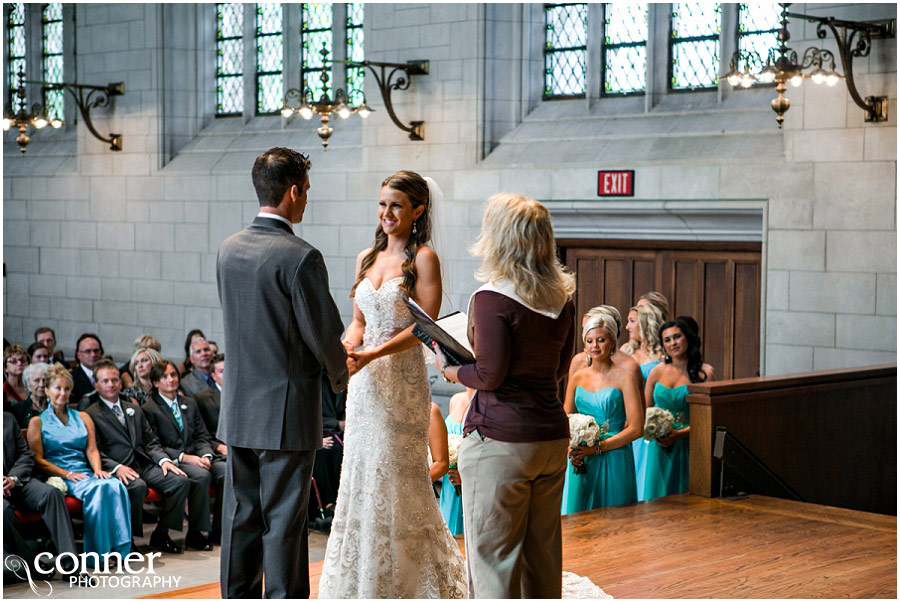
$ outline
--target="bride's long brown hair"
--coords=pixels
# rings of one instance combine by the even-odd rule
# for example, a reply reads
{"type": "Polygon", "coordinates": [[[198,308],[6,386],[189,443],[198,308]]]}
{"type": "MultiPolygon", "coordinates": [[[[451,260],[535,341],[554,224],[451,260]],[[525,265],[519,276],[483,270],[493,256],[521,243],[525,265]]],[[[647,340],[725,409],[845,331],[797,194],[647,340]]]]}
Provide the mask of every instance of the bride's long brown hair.
{"type": "MultiPolygon", "coordinates": [[[[424,205],[425,209],[413,223],[413,229],[405,248],[407,257],[401,267],[403,278],[401,287],[409,297],[413,296],[417,279],[417,271],[415,265],[415,258],[420,247],[424,246],[431,238],[431,205],[428,184],[420,174],[410,171],[399,171],[382,181],[382,188],[387,186],[406,195],[415,209],[424,205]]],[[[370,250],[361,261],[359,272],[350,294],[351,298],[355,296],[355,291],[375,261],[379,253],[387,248],[388,236],[384,233],[380,220],[375,233],[375,241],[370,250]]]]}

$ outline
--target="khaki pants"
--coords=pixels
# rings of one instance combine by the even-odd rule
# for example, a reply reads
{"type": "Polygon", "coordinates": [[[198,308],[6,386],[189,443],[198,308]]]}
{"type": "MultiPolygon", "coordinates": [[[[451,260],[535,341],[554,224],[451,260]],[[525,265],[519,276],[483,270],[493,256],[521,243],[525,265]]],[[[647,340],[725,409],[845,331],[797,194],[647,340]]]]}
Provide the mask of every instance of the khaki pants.
{"type": "Polygon", "coordinates": [[[562,586],[562,556],[560,511],[566,463],[568,441],[564,439],[523,443],[507,443],[484,437],[475,430],[463,440],[459,454],[459,469],[462,481],[463,512],[470,598],[560,598],[562,586]]]}

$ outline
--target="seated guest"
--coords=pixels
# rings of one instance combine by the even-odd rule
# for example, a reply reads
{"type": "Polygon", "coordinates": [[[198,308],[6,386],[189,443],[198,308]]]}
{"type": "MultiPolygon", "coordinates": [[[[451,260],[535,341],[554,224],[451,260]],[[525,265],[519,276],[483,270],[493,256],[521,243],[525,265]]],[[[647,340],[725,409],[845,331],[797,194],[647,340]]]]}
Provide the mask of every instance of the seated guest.
{"type": "Polygon", "coordinates": [[[191,343],[190,352],[190,359],[192,368],[190,372],[185,374],[181,380],[181,389],[187,396],[193,396],[197,393],[214,387],[214,382],[211,375],[211,361],[213,356],[208,343],[205,339],[198,338],[191,343]]]}
{"type": "Polygon", "coordinates": [[[219,350],[218,345],[215,341],[209,340],[208,343],[210,347],[210,351],[213,356],[219,355],[219,350]]]}
{"type": "Polygon", "coordinates": [[[74,405],[78,404],[84,396],[94,391],[94,365],[103,357],[103,349],[102,344],[98,336],[92,333],[83,333],[78,339],[76,345],[76,356],[78,363],[72,370],[74,385],[69,401],[74,405]]]}
{"type": "MultiPolygon", "coordinates": [[[[225,362],[224,354],[217,354],[211,361],[213,379],[215,386],[205,391],[199,392],[194,399],[197,403],[205,425],[210,436],[210,442],[216,458],[223,460],[227,457],[228,450],[227,445],[216,436],[217,431],[225,362]]],[[[209,539],[212,544],[219,544],[221,537],[221,517],[223,497],[219,490],[213,504],[213,521],[209,539]]],[[[328,419],[323,415],[323,422],[328,419]]],[[[335,493],[337,486],[335,482],[335,493]]]]}
{"type": "Polygon", "coordinates": [[[152,384],[150,380],[150,375],[153,365],[163,360],[158,350],[148,347],[138,347],[134,352],[128,365],[130,373],[135,377],[131,387],[122,392],[127,398],[141,406],[151,397],[153,390],[152,384]]]}
{"type": "Polygon", "coordinates": [[[15,529],[18,522],[15,518],[14,510],[40,513],[55,545],[57,554],[76,553],[72,524],[66,508],[64,496],[60,491],[37,480],[31,478],[34,465],[34,454],[28,447],[14,418],[8,413],[3,414],[4,442],[3,471],[4,547],[7,551],[23,556],[28,547],[21,544],[15,529]]]}
{"type": "MultiPolygon", "coordinates": [[[[198,393],[194,398],[197,403],[209,435],[214,452],[222,456],[227,455],[227,445],[217,437],[217,430],[225,361],[224,354],[217,354],[211,361],[212,373],[214,387],[198,393]]],[[[327,431],[328,427],[324,425],[329,419],[323,407],[323,426],[327,431]]]]}
{"type": "MultiPolygon", "coordinates": [[[[154,336],[147,334],[142,334],[137,337],[133,343],[133,353],[142,348],[151,348],[161,355],[161,343],[154,336]]],[[[123,389],[127,389],[133,386],[134,382],[134,374],[129,361],[119,367],[120,373],[123,383],[123,389]]]]}
{"type": "Polygon", "coordinates": [[[100,454],[97,447],[94,423],[88,414],[69,408],[67,404],[73,383],[70,373],[58,364],[47,370],[50,407],[31,419],[28,428],[28,443],[34,453],[36,465],[46,474],[63,478],[69,494],[82,502],[84,521],[83,545],[85,553],[105,554],[116,551],[124,556],[131,551],[131,530],[129,524],[130,504],[125,486],[102,468],[100,454]]]}
{"type": "Polygon", "coordinates": [[[153,366],[150,378],[155,392],[144,404],[142,408],[147,419],[157,434],[164,450],[189,477],[188,512],[189,520],[185,546],[196,550],[211,550],[212,546],[202,531],[211,531],[209,487],[213,482],[220,493],[224,482],[226,464],[223,460],[214,458],[208,434],[196,403],[192,398],[178,394],[179,377],[175,365],[165,359],[153,366]]]}
{"type": "Polygon", "coordinates": [[[43,342],[35,342],[28,347],[27,352],[31,364],[38,363],[42,363],[51,364],[51,354],[49,350],[43,342]]]}
{"type": "Polygon", "coordinates": [[[184,375],[192,371],[192,365],[190,355],[191,344],[198,339],[204,339],[206,338],[202,331],[198,329],[192,329],[187,335],[184,345],[185,358],[181,364],[179,364],[178,369],[179,374],[184,375]]]}
{"type": "Polygon", "coordinates": [[[12,404],[11,412],[15,417],[21,429],[27,428],[30,419],[39,414],[47,408],[46,371],[50,366],[45,363],[30,364],[23,372],[23,380],[29,392],[28,397],[23,401],[12,404]]]}
{"type": "Polygon", "coordinates": [[[650,373],[645,388],[645,396],[649,407],[659,407],[671,412],[675,422],[673,430],[667,437],[655,440],[648,445],[644,483],[644,489],[647,500],[687,492],[689,484],[690,407],[687,401],[689,383],[713,381],[715,377],[712,368],[702,360],[702,343],[692,325],[681,316],[672,321],[665,322],[659,329],[659,335],[666,354],[665,362],[657,365],[650,373]]]}
{"type": "Polygon", "coordinates": [[[29,363],[28,356],[23,348],[17,344],[13,344],[4,349],[4,360],[5,378],[3,386],[3,400],[5,411],[9,411],[11,404],[24,401],[28,395],[28,391],[23,381],[22,376],[25,368],[29,363]]]}
{"type": "Polygon", "coordinates": [[[149,486],[161,494],[163,499],[159,522],[150,539],[150,545],[163,552],[180,553],[183,549],[174,543],[168,535],[168,529],[182,530],[185,504],[190,484],[186,474],[167,456],[140,407],[132,402],[120,400],[121,382],[118,369],[113,362],[103,361],[96,364],[95,370],[99,400],[88,407],[86,412],[95,425],[97,442],[102,454],[103,468],[118,478],[126,487],[131,506],[131,533],[141,536],[143,532],[142,506],[149,486]]]}
{"type": "Polygon", "coordinates": [[[34,337],[34,341],[37,343],[43,343],[50,353],[52,361],[51,363],[59,363],[65,365],[65,360],[64,353],[60,350],[56,350],[56,338],[54,330],[48,327],[40,327],[35,330],[34,337]]]}

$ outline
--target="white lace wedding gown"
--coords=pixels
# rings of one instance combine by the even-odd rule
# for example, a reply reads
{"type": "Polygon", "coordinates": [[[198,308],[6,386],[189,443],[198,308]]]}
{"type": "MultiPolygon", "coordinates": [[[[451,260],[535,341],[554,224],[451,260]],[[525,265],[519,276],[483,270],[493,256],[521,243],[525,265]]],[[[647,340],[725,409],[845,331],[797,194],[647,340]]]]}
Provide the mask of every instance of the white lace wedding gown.
{"type": "MultiPolygon", "coordinates": [[[[345,444],[338,498],[319,584],[319,598],[464,598],[467,592],[464,562],[440,512],[425,465],[431,397],[421,345],[373,361],[350,380],[347,398],[345,444]]],[[[384,282],[378,290],[365,278],[356,289],[356,302],[366,319],[364,347],[381,344],[412,323],[399,277],[384,282]]]]}

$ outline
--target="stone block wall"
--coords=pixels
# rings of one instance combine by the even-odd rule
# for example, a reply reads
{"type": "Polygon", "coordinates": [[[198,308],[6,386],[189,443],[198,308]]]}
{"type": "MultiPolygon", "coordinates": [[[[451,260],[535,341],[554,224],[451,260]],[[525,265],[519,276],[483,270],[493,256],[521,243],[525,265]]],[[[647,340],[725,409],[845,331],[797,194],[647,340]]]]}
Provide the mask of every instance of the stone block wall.
{"type": "MultiPolygon", "coordinates": [[[[650,207],[721,209],[749,203],[764,215],[763,372],[773,374],[896,361],[896,40],[876,40],[871,56],[856,65],[858,86],[866,94],[889,94],[892,114],[887,124],[866,124],[843,86],[792,88],[783,132],[778,130],[768,104],[772,91],[725,92],[722,107],[698,110],[658,108],[643,114],[607,114],[603,102],[541,102],[514,90],[541,60],[526,37],[539,25],[528,5],[491,8],[475,4],[368,4],[365,22],[367,59],[385,61],[430,60],[430,74],[413,78],[411,89],[393,94],[400,120],[425,119],[426,141],[413,142],[391,123],[375,88],[367,84],[368,100],[377,110],[367,119],[336,120],[329,150],[323,152],[313,122],[279,116],[214,119],[209,101],[209,5],[77,4],[75,10],[78,81],[88,83],[125,82],[126,94],[93,114],[99,131],[124,134],[124,151],[112,153],[79,123],[57,132],[38,132],[22,158],[10,133],[4,137],[4,337],[28,343],[36,326],[54,326],[60,344],[70,352],[80,332],[97,331],[107,350],[124,360],[136,335],[148,331],[161,339],[166,356],[180,357],[185,333],[195,326],[222,344],[223,328],[215,284],[215,254],[221,241],[250,221],[258,210],[249,175],[254,157],[271,146],[286,145],[309,153],[313,163],[309,207],[296,232],[324,251],[333,296],[349,323],[355,255],[372,242],[380,181],[400,168],[433,176],[445,193],[443,261],[447,292],[443,311],[465,308],[478,262],[466,251],[479,231],[483,201],[497,190],[514,190],[546,202],[553,212],[573,202],[588,211],[596,205],[596,170],[623,168],[636,169],[636,198],[616,204],[625,212],[650,207]]],[[[896,16],[895,5],[793,5],[792,10],[854,19],[896,16]]],[[[798,23],[791,43],[801,49],[815,40],[814,29],[798,23]]]]}

